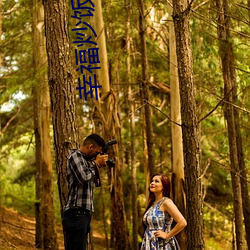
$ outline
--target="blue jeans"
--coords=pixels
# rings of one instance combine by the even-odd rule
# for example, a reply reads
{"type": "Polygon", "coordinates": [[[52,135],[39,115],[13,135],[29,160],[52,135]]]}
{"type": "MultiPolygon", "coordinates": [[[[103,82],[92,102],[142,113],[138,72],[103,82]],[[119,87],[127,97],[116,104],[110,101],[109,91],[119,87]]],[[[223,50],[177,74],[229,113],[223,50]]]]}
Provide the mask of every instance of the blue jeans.
{"type": "Polygon", "coordinates": [[[78,208],[70,208],[63,213],[62,220],[63,229],[64,237],[65,250],[86,250],[87,244],[87,237],[90,230],[90,226],[91,216],[89,211],[84,209],[78,208]]]}

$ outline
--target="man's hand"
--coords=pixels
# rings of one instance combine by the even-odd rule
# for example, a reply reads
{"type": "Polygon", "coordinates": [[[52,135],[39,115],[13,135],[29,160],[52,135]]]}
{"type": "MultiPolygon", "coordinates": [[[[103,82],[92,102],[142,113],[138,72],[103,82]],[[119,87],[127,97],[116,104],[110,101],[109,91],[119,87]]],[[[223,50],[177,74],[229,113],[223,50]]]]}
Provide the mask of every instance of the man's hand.
{"type": "Polygon", "coordinates": [[[100,167],[102,167],[106,166],[106,162],[108,161],[108,155],[106,154],[100,155],[102,154],[98,154],[95,160],[94,160],[96,164],[100,167]]]}

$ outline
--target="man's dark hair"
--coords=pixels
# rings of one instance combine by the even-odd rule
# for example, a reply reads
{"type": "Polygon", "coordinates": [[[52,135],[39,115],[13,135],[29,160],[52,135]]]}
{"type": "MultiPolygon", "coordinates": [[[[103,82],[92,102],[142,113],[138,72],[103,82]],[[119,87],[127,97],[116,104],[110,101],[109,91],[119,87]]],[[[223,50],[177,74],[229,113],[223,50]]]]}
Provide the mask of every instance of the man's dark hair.
{"type": "Polygon", "coordinates": [[[97,134],[92,134],[88,136],[87,136],[84,141],[83,144],[83,145],[94,144],[96,146],[103,147],[105,146],[105,142],[104,139],[97,134]]]}

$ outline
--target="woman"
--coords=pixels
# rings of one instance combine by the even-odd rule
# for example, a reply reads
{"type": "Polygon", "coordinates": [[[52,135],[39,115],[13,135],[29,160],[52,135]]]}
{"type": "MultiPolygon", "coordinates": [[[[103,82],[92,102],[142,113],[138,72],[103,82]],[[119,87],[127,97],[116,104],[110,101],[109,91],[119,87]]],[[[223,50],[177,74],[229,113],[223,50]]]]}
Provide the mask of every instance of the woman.
{"type": "Polygon", "coordinates": [[[145,213],[143,219],[144,224],[146,229],[145,230],[141,247],[141,250],[173,250],[180,249],[177,241],[174,236],[184,229],[187,224],[185,219],[173,202],[170,198],[170,180],[165,176],[161,174],[155,174],[151,179],[149,190],[150,191],[148,205],[145,213]],[[171,230],[171,225],[174,219],[176,225],[171,230]]]}

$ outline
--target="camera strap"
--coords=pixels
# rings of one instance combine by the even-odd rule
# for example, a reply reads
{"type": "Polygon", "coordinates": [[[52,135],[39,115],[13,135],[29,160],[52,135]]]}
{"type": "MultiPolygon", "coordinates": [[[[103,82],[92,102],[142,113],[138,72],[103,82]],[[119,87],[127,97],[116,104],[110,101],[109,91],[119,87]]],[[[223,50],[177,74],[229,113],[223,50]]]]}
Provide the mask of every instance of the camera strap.
{"type": "Polygon", "coordinates": [[[94,182],[96,187],[100,187],[101,186],[101,182],[100,177],[98,166],[95,162],[91,162],[95,173],[95,177],[94,182]]]}

